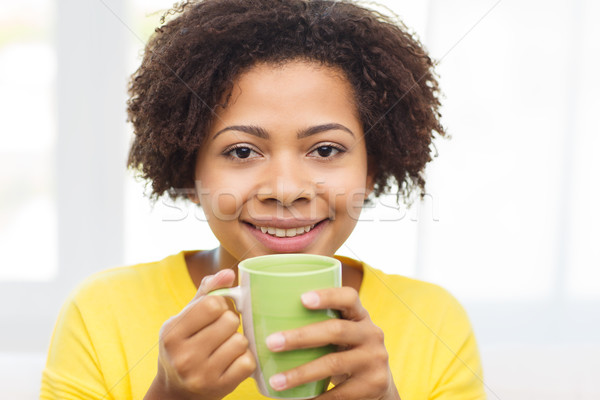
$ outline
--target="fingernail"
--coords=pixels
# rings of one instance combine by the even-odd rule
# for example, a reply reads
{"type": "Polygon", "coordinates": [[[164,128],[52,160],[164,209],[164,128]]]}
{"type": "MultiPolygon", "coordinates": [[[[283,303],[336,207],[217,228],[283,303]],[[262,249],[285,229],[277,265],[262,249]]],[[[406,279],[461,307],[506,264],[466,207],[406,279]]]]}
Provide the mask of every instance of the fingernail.
{"type": "Polygon", "coordinates": [[[285,337],[280,333],[274,333],[267,337],[266,342],[267,346],[270,350],[275,351],[283,349],[285,344],[285,337]]]}
{"type": "Polygon", "coordinates": [[[279,391],[285,389],[286,385],[286,379],[285,375],[281,374],[277,374],[272,376],[269,380],[269,382],[272,388],[279,391]]]}
{"type": "Polygon", "coordinates": [[[306,292],[308,293],[304,293],[301,297],[301,299],[304,305],[310,307],[317,307],[319,303],[319,299],[318,295],[314,292],[306,292]]]}

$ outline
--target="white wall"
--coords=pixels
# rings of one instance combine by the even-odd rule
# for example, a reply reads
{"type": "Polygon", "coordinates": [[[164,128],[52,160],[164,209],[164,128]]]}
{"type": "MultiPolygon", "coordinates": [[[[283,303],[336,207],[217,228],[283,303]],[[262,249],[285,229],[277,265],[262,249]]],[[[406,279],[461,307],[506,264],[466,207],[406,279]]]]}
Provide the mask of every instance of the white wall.
{"type": "MultiPolygon", "coordinates": [[[[600,224],[600,161],[595,155],[600,139],[594,111],[599,109],[600,32],[597,23],[600,7],[594,0],[556,1],[440,0],[420,1],[385,1],[420,37],[437,60],[444,98],[443,121],[453,139],[436,142],[439,156],[428,169],[428,198],[419,208],[394,210],[390,199],[383,199],[375,210],[366,210],[358,228],[339,252],[366,261],[377,268],[438,283],[450,290],[467,307],[479,340],[490,399],[594,399],[600,396],[593,379],[600,375],[600,224]]],[[[0,130],[0,248],[13,257],[0,266],[0,384],[14,398],[35,398],[44,353],[57,309],[73,284],[93,271],[118,264],[156,259],[181,249],[208,248],[216,243],[195,207],[181,205],[183,211],[176,211],[166,199],[151,210],[139,186],[123,171],[129,128],[125,124],[125,86],[128,75],[134,70],[142,44],[159,15],[143,17],[145,10],[165,8],[165,2],[106,0],[94,2],[28,0],[21,7],[49,7],[42,17],[51,28],[48,62],[37,67],[50,76],[51,100],[40,99],[37,118],[0,130]],[[35,174],[17,161],[26,156],[39,161],[51,174],[35,174]],[[23,182],[40,189],[7,202],[8,194],[23,193],[23,182]],[[34,143],[49,143],[34,151],[34,143]],[[40,126],[48,131],[39,139],[40,126]]],[[[0,120],[12,121],[24,103],[6,100],[6,90],[36,92],[35,88],[18,82],[18,71],[31,63],[0,43],[0,72],[0,120]]],[[[10,15],[8,4],[0,9],[10,15]]]]}

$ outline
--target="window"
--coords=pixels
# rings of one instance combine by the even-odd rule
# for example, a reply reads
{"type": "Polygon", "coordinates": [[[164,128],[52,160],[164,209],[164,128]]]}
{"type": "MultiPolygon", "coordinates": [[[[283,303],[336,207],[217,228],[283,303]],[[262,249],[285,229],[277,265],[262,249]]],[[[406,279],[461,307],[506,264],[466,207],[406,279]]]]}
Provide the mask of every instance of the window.
{"type": "Polygon", "coordinates": [[[44,281],[54,278],[57,272],[57,227],[55,187],[54,148],[56,140],[56,126],[54,92],[56,81],[56,50],[52,39],[53,19],[53,2],[48,0],[31,0],[20,2],[3,2],[0,7],[0,104],[2,127],[0,138],[0,239],[0,252],[4,261],[0,264],[0,281],[44,281]]]}

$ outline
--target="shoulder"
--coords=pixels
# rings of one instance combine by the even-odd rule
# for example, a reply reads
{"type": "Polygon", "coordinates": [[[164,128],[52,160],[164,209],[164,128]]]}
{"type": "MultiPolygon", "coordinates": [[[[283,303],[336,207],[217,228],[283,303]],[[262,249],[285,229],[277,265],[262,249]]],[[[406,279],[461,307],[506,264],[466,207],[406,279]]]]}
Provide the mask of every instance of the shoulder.
{"type": "Polygon", "coordinates": [[[160,261],[111,268],[93,274],[76,286],[62,306],[55,324],[49,349],[47,365],[44,371],[42,391],[63,390],[82,394],[78,398],[97,398],[109,388],[116,393],[122,393],[115,398],[123,398],[123,391],[128,391],[129,380],[121,380],[133,361],[138,367],[138,373],[153,376],[156,366],[148,356],[148,349],[154,348],[160,327],[166,319],[180,311],[181,304],[175,294],[172,269],[179,270],[183,268],[175,255],[160,261]]]}
{"type": "Polygon", "coordinates": [[[408,301],[419,304],[428,305],[444,306],[445,309],[452,308],[461,307],[460,304],[453,294],[443,287],[437,284],[421,280],[399,275],[389,275],[375,269],[372,269],[373,274],[376,274],[378,278],[381,278],[380,283],[388,287],[391,291],[394,297],[402,296],[408,301]]]}
{"type": "Polygon", "coordinates": [[[67,302],[82,310],[97,312],[109,312],[125,304],[131,307],[137,306],[146,308],[174,303],[177,306],[186,304],[185,296],[189,295],[188,291],[189,277],[186,272],[183,254],[179,253],[158,261],[115,267],[94,273],[79,284],[72,291],[67,302]]]}
{"type": "Polygon", "coordinates": [[[460,325],[463,329],[470,330],[470,324],[466,312],[457,299],[446,289],[436,284],[404,276],[386,273],[364,264],[364,277],[361,292],[364,296],[363,302],[367,308],[373,309],[375,313],[394,314],[397,320],[418,322],[418,325],[422,325],[439,332],[450,320],[453,325],[460,325]]]}
{"type": "MultiPolygon", "coordinates": [[[[428,397],[442,398],[481,399],[485,398],[482,382],[482,372],[480,359],[472,327],[466,312],[460,303],[448,290],[436,284],[399,275],[387,274],[365,264],[363,287],[360,290],[363,303],[370,313],[374,322],[383,329],[386,335],[386,347],[390,355],[390,367],[395,375],[411,382],[420,382],[428,397]],[[430,371],[424,375],[418,371],[430,371]]],[[[401,388],[401,396],[410,393],[414,389],[410,384],[401,388]]]]}
{"type": "Polygon", "coordinates": [[[136,330],[142,330],[150,332],[157,332],[163,322],[180,311],[187,303],[187,297],[194,295],[193,285],[185,280],[184,267],[177,260],[177,256],[172,256],[160,261],[112,268],[92,274],[73,289],[62,306],[56,324],[57,335],[78,335],[82,337],[89,337],[90,341],[104,341],[106,337],[120,337],[136,330]]]}
{"type": "Polygon", "coordinates": [[[385,307],[396,304],[408,307],[424,308],[431,310],[462,309],[461,305],[449,291],[436,284],[396,274],[388,274],[365,263],[348,257],[335,255],[343,264],[362,273],[362,281],[360,287],[361,300],[371,303],[372,302],[385,307]]]}
{"type": "Polygon", "coordinates": [[[458,303],[455,297],[447,290],[437,284],[400,275],[393,274],[389,274],[363,263],[364,274],[363,285],[365,291],[372,290],[382,296],[387,297],[391,297],[413,303],[417,303],[457,305],[458,303]]]}
{"type": "Polygon", "coordinates": [[[160,272],[160,262],[152,262],[133,265],[115,267],[97,272],[87,277],[75,287],[71,294],[71,299],[77,302],[84,301],[89,298],[98,298],[98,296],[105,296],[114,292],[118,293],[124,290],[129,290],[142,285],[149,280],[156,279],[160,272]]]}

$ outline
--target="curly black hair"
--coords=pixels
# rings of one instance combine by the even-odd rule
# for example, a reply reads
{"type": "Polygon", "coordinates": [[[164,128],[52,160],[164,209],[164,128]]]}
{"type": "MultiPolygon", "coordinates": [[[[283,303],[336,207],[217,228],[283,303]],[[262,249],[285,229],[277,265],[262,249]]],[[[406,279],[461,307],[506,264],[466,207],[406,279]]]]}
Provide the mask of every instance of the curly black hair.
{"type": "Polygon", "coordinates": [[[281,64],[291,60],[306,60],[342,69],[353,89],[355,100],[364,131],[370,170],[375,172],[373,195],[378,196],[397,185],[399,197],[408,202],[415,190],[423,196],[425,191],[424,166],[432,159],[430,147],[435,133],[443,137],[446,133],[440,122],[440,95],[433,62],[416,37],[398,20],[347,1],[325,0],[203,0],[177,4],[164,17],[147,44],[141,65],[131,78],[127,111],[135,133],[127,165],[152,183],[152,197],[157,198],[167,192],[172,198],[181,197],[183,188],[193,188],[196,156],[212,120],[214,109],[230,93],[236,77],[258,63],[281,64]]]}

